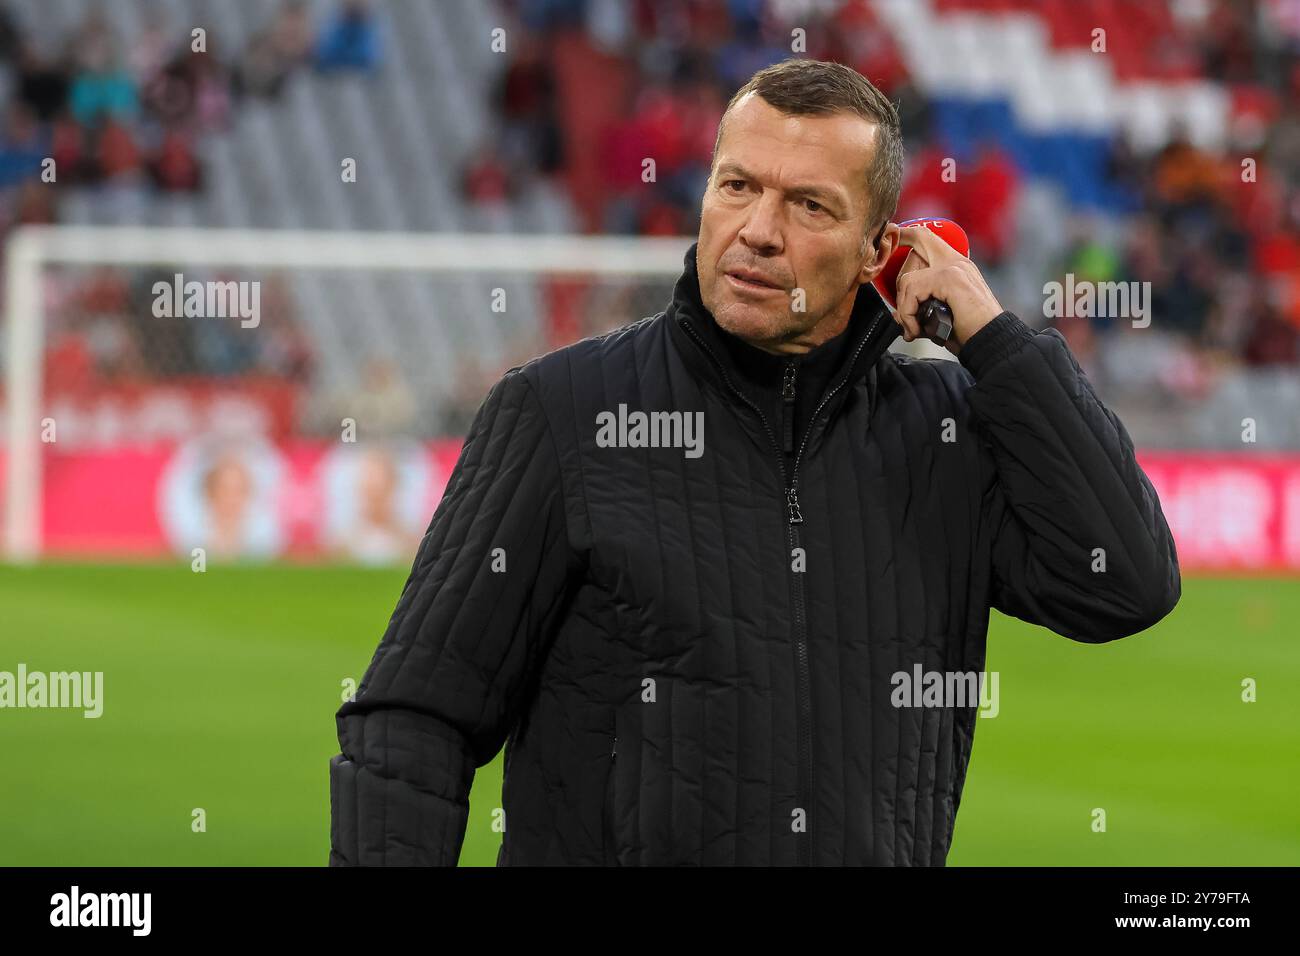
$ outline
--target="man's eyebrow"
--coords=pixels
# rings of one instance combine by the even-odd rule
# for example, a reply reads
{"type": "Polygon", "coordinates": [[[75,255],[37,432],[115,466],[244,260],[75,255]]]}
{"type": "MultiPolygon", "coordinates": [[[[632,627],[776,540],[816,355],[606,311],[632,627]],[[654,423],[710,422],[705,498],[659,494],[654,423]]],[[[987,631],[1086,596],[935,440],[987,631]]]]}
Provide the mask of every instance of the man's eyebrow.
{"type": "Polygon", "coordinates": [[[730,174],[747,179],[753,178],[751,174],[737,163],[728,161],[719,165],[716,171],[716,175],[720,176],[730,174]]]}
{"type": "MultiPolygon", "coordinates": [[[[784,191],[789,195],[816,198],[835,202],[842,206],[848,207],[848,200],[841,190],[831,185],[809,184],[795,184],[784,191]]],[[[751,180],[755,178],[750,172],[735,162],[726,162],[719,165],[716,172],[717,177],[735,176],[742,179],[751,180]]]]}

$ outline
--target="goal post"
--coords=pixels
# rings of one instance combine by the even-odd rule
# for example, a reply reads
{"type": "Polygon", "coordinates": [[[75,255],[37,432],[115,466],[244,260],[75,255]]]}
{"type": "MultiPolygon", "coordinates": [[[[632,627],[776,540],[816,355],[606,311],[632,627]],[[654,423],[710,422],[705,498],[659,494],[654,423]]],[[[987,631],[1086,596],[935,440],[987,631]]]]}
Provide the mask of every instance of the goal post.
{"type": "Polygon", "coordinates": [[[392,272],[474,275],[497,273],[586,277],[652,277],[670,283],[682,270],[683,257],[693,238],[598,237],[539,235],[454,234],[74,226],[22,226],[11,233],[6,245],[5,334],[5,398],[7,434],[4,517],[4,554],[9,562],[32,562],[41,556],[43,371],[46,331],[42,293],[43,273],[51,266],[183,267],[392,272]]]}

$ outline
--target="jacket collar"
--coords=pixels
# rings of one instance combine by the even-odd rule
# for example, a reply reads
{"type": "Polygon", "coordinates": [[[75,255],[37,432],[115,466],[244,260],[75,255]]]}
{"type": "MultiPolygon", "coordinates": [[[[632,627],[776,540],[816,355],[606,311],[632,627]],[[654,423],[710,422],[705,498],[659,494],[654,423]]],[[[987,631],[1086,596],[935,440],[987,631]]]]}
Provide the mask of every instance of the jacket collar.
{"type": "MultiPolygon", "coordinates": [[[[695,374],[716,382],[724,389],[733,391],[770,374],[776,375],[783,361],[746,345],[721,328],[701,300],[696,263],[697,241],[685,252],[683,272],[676,281],[671,301],[665,312],[670,334],[683,358],[695,374]]],[[[826,393],[836,393],[826,409],[833,414],[854,384],[866,377],[874,378],[875,366],[900,331],[886,305],[872,286],[863,285],[858,292],[842,342],[832,340],[809,354],[813,361],[826,361],[829,355],[837,366],[829,375],[826,393]]]]}

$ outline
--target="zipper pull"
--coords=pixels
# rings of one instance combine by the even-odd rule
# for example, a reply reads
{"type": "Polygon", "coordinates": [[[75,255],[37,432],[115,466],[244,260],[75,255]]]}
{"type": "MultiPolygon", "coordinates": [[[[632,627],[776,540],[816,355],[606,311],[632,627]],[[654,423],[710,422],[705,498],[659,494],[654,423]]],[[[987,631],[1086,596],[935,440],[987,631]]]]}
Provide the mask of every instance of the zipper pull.
{"type": "Polygon", "coordinates": [[[782,398],[785,403],[790,404],[794,402],[796,397],[795,382],[797,370],[797,366],[795,362],[791,361],[785,366],[782,393],[782,398]]]}
{"type": "Polygon", "coordinates": [[[793,484],[787,491],[787,502],[790,512],[790,524],[794,525],[803,523],[803,519],[800,510],[795,486],[793,484]]]}
{"type": "Polygon", "coordinates": [[[617,737],[614,737],[613,749],[611,753],[611,760],[615,760],[616,758],[617,737]]]}

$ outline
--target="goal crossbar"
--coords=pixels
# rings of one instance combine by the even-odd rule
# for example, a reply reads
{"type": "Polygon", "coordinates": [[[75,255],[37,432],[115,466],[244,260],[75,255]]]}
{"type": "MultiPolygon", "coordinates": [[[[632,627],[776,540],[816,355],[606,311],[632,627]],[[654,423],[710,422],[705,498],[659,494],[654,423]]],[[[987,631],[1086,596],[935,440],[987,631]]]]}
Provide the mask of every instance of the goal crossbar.
{"type": "Polygon", "coordinates": [[[190,266],[423,272],[537,274],[584,276],[676,276],[693,237],[620,237],[418,233],[77,226],[23,226],[11,232],[6,251],[6,396],[8,444],[4,510],[4,550],[9,561],[30,562],[39,557],[41,546],[41,419],[44,318],[41,288],[41,271],[51,265],[190,266]]]}

